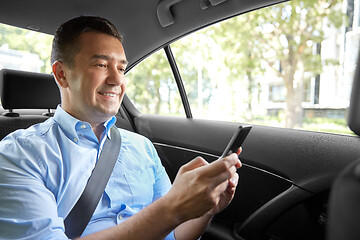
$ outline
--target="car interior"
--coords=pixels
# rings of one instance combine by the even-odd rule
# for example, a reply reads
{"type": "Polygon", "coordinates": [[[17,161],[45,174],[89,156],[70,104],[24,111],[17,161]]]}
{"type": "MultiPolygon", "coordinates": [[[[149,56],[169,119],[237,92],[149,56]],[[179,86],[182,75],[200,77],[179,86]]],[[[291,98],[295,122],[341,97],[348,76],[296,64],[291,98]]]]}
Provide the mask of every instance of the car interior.
{"type": "MultiPolygon", "coordinates": [[[[360,233],[355,222],[358,222],[358,216],[357,214],[359,206],[358,202],[359,198],[359,161],[354,161],[339,174],[335,180],[331,189],[328,211],[328,215],[331,220],[327,229],[327,240],[338,239],[357,239],[360,237],[360,233]]],[[[348,123],[350,128],[358,135],[360,134],[360,128],[358,119],[359,117],[359,103],[360,91],[359,93],[360,70],[359,63],[360,59],[358,58],[358,62],[354,78],[348,117],[348,123]]]]}
{"type": "MultiPolygon", "coordinates": [[[[99,2],[94,0],[64,1],[53,6],[46,0],[32,1],[13,0],[0,3],[0,22],[6,24],[49,34],[53,34],[61,23],[75,16],[86,15],[102,16],[113,22],[124,36],[124,46],[129,63],[127,71],[131,72],[132,68],[159,49],[164,49],[176,80],[184,106],[185,116],[173,116],[141,113],[130,98],[126,95],[117,115],[117,126],[145,136],[152,141],[172,182],[180,167],[195,157],[200,156],[210,162],[218,159],[236,129],[241,125],[249,125],[244,123],[193,118],[182,84],[183,80],[180,75],[169,45],[183,37],[215,23],[258,9],[280,3],[285,1],[269,0],[241,1],[237,0],[146,0],[119,1],[105,0],[99,2]]],[[[360,140],[358,136],[317,132],[252,124],[252,129],[242,146],[243,150],[240,156],[243,166],[238,171],[240,178],[235,197],[230,205],[215,217],[201,239],[205,240],[218,239],[230,240],[239,239],[283,239],[326,239],[326,230],[329,220],[328,212],[330,191],[334,180],[344,168],[358,159],[360,155],[360,140]]],[[[58,88],[51,73],[39,73],[7,69],[1,69],[0,74],[0,94],[3,114],[0,118],[0,138],[17,129],[24,128],[43,121],[52,116],[55,108],[61,101],[58,88]]],[[[359,129],[357,120],[350,129],[359,129]]],[[[357,106],[358,99],[353,99],[352,105],[357,106]]]]}

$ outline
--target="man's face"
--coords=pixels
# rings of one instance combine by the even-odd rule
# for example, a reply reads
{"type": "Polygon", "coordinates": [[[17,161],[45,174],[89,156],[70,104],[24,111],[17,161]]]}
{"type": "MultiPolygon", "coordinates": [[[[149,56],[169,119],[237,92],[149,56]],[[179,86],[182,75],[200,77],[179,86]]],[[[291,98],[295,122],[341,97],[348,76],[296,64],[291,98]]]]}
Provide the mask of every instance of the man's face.
{"type": "Polygon", "coordinates": [[[116,114],[119,108],[126,90],[126,84],[124,76],[124,72],[127,64],[125,53],[121,42],[117,39],[111,36],[105,34],[94,32],[88,32],[80,35],[78,44],[81,50],[74,56],[74,63],[72,67],[66,67],[66,76],[68,87],[62,89],[63,93],[62,106],[68,113],[81,120],[89,122],[91,124],[98,124],[104,122],[112,116],[116,114]]]}

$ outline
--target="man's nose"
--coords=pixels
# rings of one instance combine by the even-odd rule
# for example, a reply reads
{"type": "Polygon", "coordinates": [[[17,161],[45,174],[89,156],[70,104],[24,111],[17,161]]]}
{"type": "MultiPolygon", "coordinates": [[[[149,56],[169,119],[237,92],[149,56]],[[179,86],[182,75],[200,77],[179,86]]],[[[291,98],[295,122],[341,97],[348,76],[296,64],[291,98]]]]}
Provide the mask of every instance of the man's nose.
{"type": "Polygon", "coordinates": [[[110,72],[107,79],[107,83],[113,85],[120,85],[124,84],[125,80],[125,78],[123,72],[119,71],[119,70],[115,68],[110,71],[110,72]]]}

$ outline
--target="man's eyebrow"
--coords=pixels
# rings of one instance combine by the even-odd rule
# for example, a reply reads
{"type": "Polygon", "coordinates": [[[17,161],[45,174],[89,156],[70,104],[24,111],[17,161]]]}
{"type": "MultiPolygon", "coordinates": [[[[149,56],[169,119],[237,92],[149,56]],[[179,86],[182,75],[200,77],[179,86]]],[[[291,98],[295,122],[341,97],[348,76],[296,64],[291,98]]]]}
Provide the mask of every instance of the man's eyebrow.
{"type": "MultiPolygon", "coordinates": [[[[113,58],[107,55],[96,54],[91,57],[93,59],[98,59],[109,60],[113,60],[113,58]]],[[[120,62],[125,65],[129,64],[127,63],[129,62],[125,59],[121,59],[120,62]]]]}

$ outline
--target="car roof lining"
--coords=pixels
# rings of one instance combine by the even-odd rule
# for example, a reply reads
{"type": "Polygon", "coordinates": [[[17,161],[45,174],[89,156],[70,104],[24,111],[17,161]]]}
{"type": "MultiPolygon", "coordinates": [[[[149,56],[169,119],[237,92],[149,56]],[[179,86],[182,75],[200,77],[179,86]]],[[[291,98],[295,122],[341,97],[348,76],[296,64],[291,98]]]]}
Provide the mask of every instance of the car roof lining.
{"type": "Polygon", "coordinates": [[[0,14],[0,22],[19,27],[26,28],[49,34],[53,34],[60,24],[71,18],[82,15],[91,15],[104,17],[113,22],[124,36],[124,47],[125,47],[130,66],[142,59],[154,51],[164,46],[178,38],[203,27],[233,16],[259,8],[285,1],[256,0],[250,1],[228,0],[216,6],[211,6],[203,11],[200,6],[200,1],[188,0],[183,0],[172,6],[170,10],[175,20],[174,24],[167,27],[162,27],[159,22],[157,15],[157,7],[160,0],[146,0],[148,1],[136,0],[129,1],[121,0],[117,1],[107,0],[102,0],[100,5],[97,0],[79,0],[75,1],[67,0],[57,3],[55,7],[46,0],[29,1],[14,0],[1,3],[0,14]],[[153,12],[148,10],[153,8],[153,12]],[[121,11],[122,8],[127,11],[121,11]]]}

